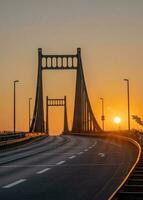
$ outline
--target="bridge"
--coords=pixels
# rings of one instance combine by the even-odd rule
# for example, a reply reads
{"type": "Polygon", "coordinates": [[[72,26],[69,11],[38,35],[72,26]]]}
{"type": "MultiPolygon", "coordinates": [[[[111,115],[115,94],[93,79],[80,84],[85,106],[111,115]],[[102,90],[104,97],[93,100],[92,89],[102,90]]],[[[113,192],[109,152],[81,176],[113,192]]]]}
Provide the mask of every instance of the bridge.
{"type": "MultiPolygon", "coordinates": [[[[82,64],[81,53],[81,49],[79,48],[77,49],[77,53],[74,55],[46,55],[42,53],[42,49],[40,47],[38,50],[38,70],[37,87],[35,103],[35,107],[30,132],[45,132],[44,119],[43,97],[43,87],[42,76],[42,72],[46,70],[76,70],[77,74],[76,75],[76,89],[75,96],[74,115],[72,129],[71,133],[86,133],[86,132],[90,133],[101,132],[101,129],[96,120],[93,113],[90,103],[88,95],[84,76],[82,64]]],[[[67,123],[67,120],[64,121],[67,123]]],[[[64,127],[66,126],[65,124],[64,127]]]]}
{"type": "Polygon", "coordinates": [[[143,169],[142,152],[141,148],[142,144],[141,135],[135,132],[106,132],[102,130],[97,121],[92,110],[87,90],[84,74],[81,56],[81,49],[78,48],[76,54],[56,55],[43,54],[42,49],[38,48],[38,70],[36,94],[33,117],[29,132],[27,133],[4,134],[0,136],[0,198],[4,200],[37,200],[42,199],[59,200],[108,200],[143,199],[143,169]],[[73,119],[72,129],[70,131],[68,124],[67,96],[56,98],[57,99],[46,96],[46,109],[44,112],[43,99],[43,86],[42,73],[46,70],[65,70],[76,71],[76,80],[75,99],[73,119]],[[62,134],[59,136],[49,136],[49,106],[62,106],[64,110],[64,121],[62,134]],[[44,122],[46,120],[46,127],[44,122]]]}

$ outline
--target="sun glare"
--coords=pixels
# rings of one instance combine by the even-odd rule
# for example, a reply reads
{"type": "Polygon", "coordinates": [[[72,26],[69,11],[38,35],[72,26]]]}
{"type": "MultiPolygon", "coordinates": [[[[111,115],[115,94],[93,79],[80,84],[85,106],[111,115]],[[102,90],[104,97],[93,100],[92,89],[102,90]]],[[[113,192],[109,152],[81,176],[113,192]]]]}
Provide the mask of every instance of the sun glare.
{"type": "Polygon", "coordinates": [[[121,118],[119,116],[115,116],[117,117],[114,117],[114,123],[119,124],[121,123],[121,118]]]}

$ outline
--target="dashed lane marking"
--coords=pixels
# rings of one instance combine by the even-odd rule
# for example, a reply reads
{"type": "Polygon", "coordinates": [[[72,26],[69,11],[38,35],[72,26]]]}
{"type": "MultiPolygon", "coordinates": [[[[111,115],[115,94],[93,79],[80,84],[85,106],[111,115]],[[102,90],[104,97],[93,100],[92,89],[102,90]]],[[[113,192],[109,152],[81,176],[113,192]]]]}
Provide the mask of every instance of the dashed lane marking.
{"type": "Polygon", "coordinates": [[[96,142],[92,145],[90,146],[95,147],[97,143],[96,142]]]}
{"type": "Polygon", "coordinates": [[[10,184],[4,186],[1,188],[6,188],[4,189],[9,188],[10,188],[19,184],[26,181],[26,179],[21,179],[19,180],[14,182],[10,184]]]}
{"type": "Polygon", "coordinates": [[[78,152],[80,153],[76,153],[79,155],[83,154],[85,152],[78,152]]]}
{"type": "Polygon", "coordinates": [[[75,155],[71,156],[70,155],[69,159],[73,159],[77,156],[75,155]]]}
{"type": "Polygon", "coordinates": [[[89,150],[87,149],[83,150],[86,152],[89,150]]]}
{"type": "Polygon", "coordinates": [[[67,161],[61,161],[57,163],[55,164],[57,165],[61,165],[67,161]]]}
{"type": "Polygon", "coordinates": [[[51,169],[52,168],[46,168],[40,171],[36,172],[36,174],[41,174],[51,169]]]}
{"type": "Polygon", "coordinates": [[[105,157],[105,154],[103,153],[99,153],[98,156],[103,157],[105,157]]]}

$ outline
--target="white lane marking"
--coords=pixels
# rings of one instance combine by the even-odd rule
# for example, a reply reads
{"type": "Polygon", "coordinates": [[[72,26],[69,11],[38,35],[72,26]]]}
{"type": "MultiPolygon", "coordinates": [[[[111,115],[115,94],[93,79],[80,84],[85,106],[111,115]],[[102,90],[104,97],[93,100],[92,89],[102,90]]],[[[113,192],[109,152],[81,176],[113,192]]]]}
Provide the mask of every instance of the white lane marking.
{"type": "Polygon", "coordinates": [[[51,169],[52,168],[46,168],[40,171],[36,172],[36,174],[41,174],[51,169]]]}
{"type": "Polygon", "coordinates": [[[78,152],[80,153],[76,153],[79,155],[83,154],[85,152],[78,152]]]}
{"type": "Polygon", "coordinates": [[[89,150],[87,149],[83,150],[86,152],[89,150]]]}
{"type": "Polygon", "coordinates": [[[21,179],[12,183],[2,187],[3,188],[10,188],[21,183],[26,181],[26,179],[21,179]]]}
{"type": "Polygon", "coordinates": [[[90,146],[95,147],[97,143],[96,141],[93,145],[90,146]]]}
{"type": "Polygon", "coordinates": [[[74,156],[70,156],[69,159],[72,159],[76,157],[76,155],[72,155],[74,156]]]}
{"type": "Polygon", "coordinates": [[[98,156],[103,157],[105,157],[105,154],[103,153],[99,153],[98,156]]]}
{"type": "Polygon", "coordinates": [[[66,162],[67,161],[61,161],[57,163],[56,164],[56,165],[60,165],[66,162]]]}
{"type": "Polygon", "coordinates": [[[91,146],[87,148],[91,149],[93,147],[91,146]]]}

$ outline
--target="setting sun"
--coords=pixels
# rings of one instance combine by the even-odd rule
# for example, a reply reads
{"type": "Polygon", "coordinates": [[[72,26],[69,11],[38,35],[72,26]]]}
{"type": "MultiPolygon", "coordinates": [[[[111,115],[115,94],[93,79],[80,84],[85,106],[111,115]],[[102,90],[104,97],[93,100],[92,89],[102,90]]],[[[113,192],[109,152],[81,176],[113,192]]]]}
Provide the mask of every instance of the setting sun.
{"type": "Polygon", "coordinates": [[[115,116],[117,117],[114,117],[114,123],[118,124],[121,123],[121,118],[119,116],[115,116]]]}

